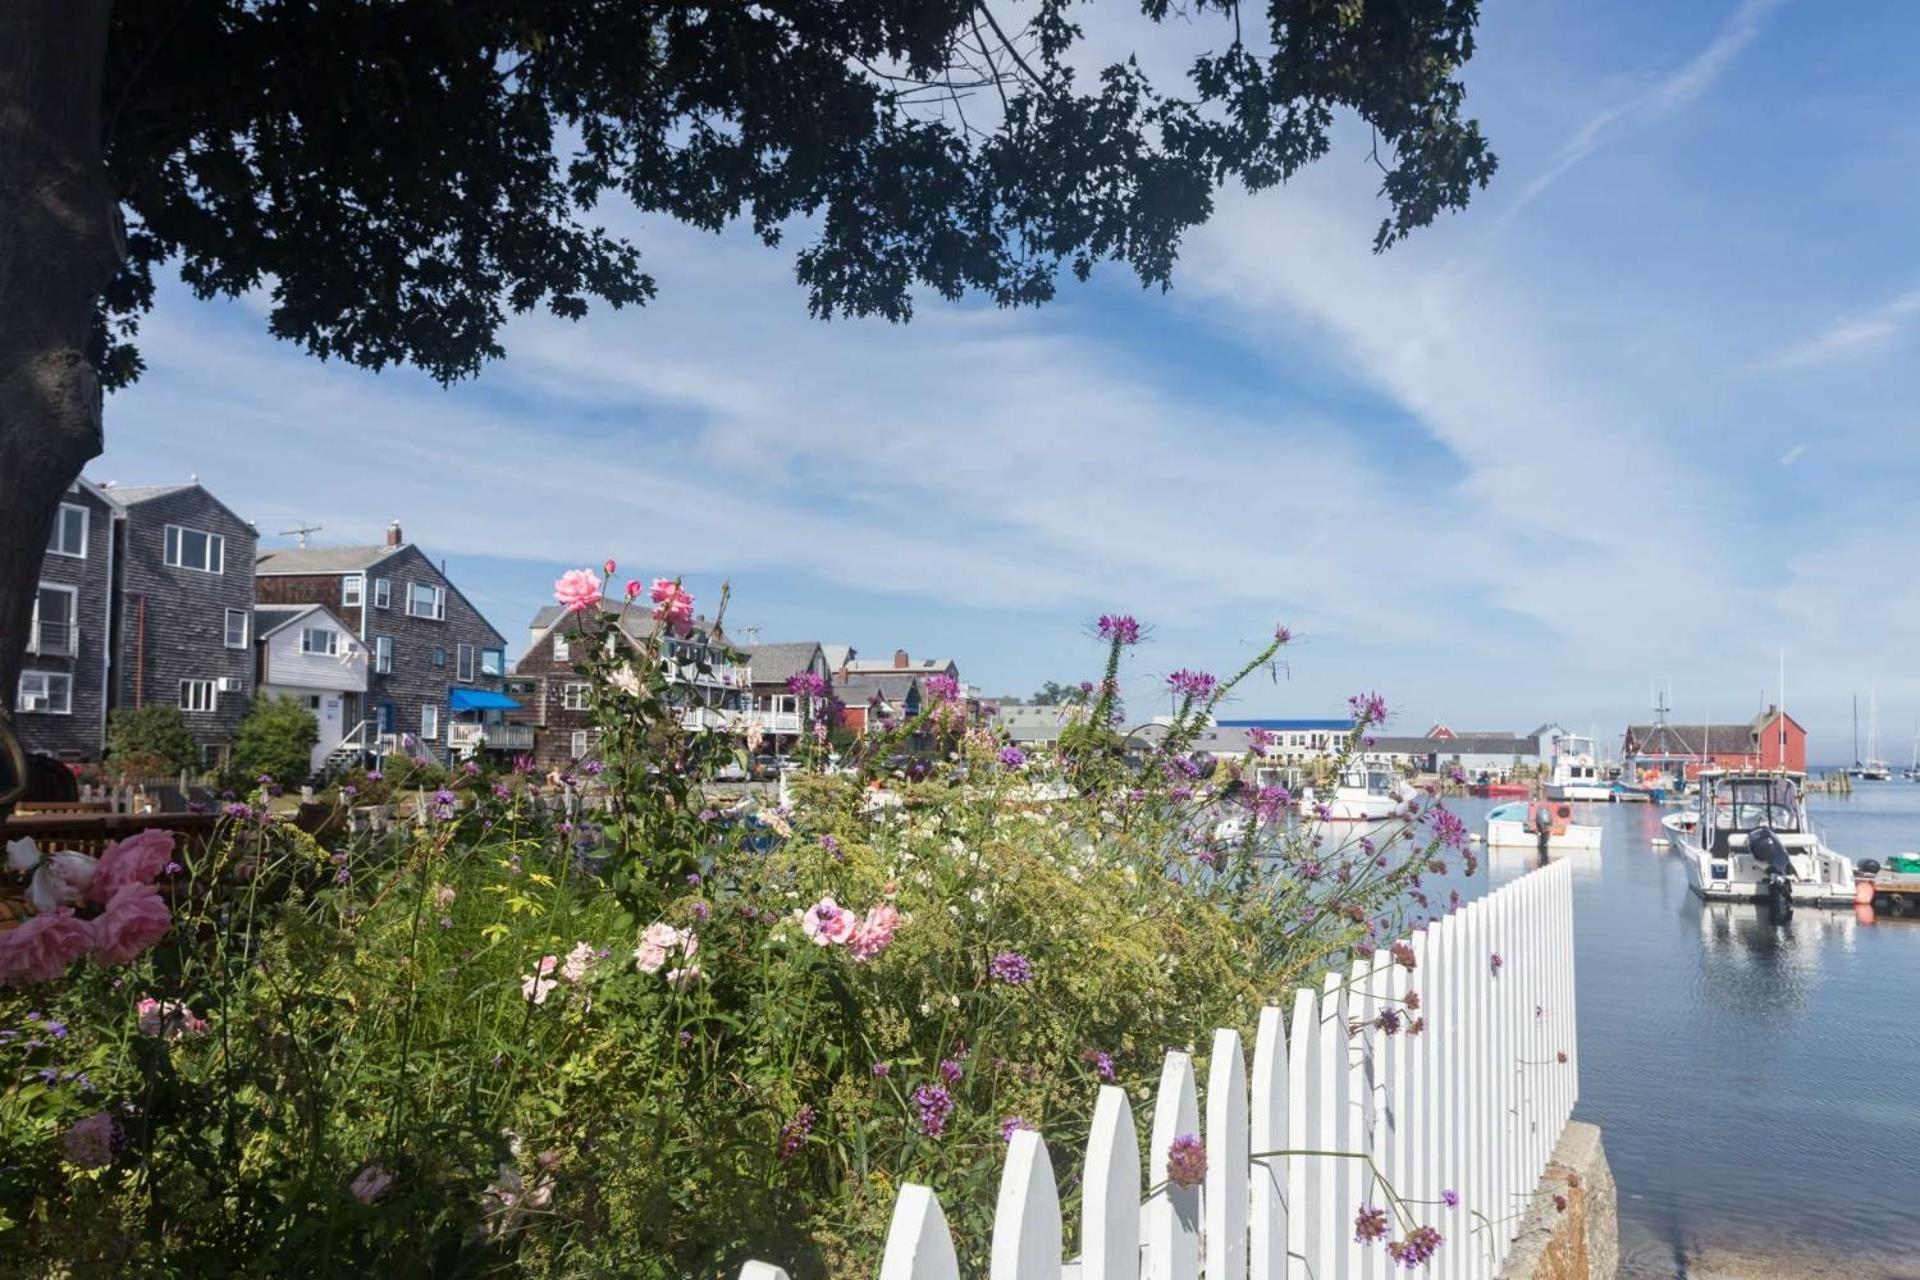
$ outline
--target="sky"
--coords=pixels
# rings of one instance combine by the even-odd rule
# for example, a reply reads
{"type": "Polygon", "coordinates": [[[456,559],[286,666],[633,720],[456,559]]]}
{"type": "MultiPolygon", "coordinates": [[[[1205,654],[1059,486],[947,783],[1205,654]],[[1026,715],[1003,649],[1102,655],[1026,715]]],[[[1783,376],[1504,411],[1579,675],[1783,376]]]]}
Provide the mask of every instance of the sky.
{"type": "MultiPolygon", "coordinates": [[[[1384,693],[1397,729],[1528,730],[1547,720],[1617,738],[1669,686],[1676,721],[1744,719],[1785,688],[1818,762],[1852,759],[1851,699],[1877,708],[1881,755],[1904,762],[1920,729],[1920,592],[1909,549],[1920,449],[1912,418],[1920,381],[1920,82],[1910,74],[1920,12],[1895,1],[1486,2],[1466,93],[1502,164],[1472,205],[1379,256],[1369,250],[1383,207],[1362,136],[1343,124],[1328,158],[1281,190],[1224,194],[1216,218],[1189,238],[1167,294],[1109,266],[1039,311],[922,298],[912,323],[809,320],[790,256],[734,229],[714,236],[614,208],[607,220],[633,233],[660,288],[646,309],[514,321],[505,359],[450,390],[411,370],[367,371],[319,362],[267,336],[258,299],[202,304],[170,284],[143,330],[147,377],[107,404],[108,451],[87,474],[131,485],[199,478],[279,546],[299,523],[325,544],[376,542],[395,518],[517,647],[560,570],[616,558],[622,576],[682,575],[705,607],[727,582],[735,638],[846,642],[870,656],[950,657],[991,696],[1098,676],[1091,618],[1127,611],[1149,628],[1126,668],[1128,704],[1140,719],[1164,708],[1163,677],[1175,668],[1237,669],[1284,623],[1296,634],[1280,667],[1244,683],[1223,715],[1334,715],[1361,689],[1384,693]]],[[[1164,76],[1211,36],[1198,26],[1110,30],[1088,22],[1111,50],[1135,46],[1164,76]]]]}

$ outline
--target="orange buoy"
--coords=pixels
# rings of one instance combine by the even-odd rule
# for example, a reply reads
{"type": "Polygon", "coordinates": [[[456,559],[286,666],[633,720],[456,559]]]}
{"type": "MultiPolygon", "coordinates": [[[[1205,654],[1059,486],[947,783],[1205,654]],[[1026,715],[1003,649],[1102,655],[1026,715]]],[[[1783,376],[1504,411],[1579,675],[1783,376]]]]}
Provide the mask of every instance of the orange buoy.
{"type": "Polygon", "coordinates": [[[1872,906],[1876,893],[1875,885],[1871,881],[1856,880],[1855,901],[1856,905],[1872,906]]]}

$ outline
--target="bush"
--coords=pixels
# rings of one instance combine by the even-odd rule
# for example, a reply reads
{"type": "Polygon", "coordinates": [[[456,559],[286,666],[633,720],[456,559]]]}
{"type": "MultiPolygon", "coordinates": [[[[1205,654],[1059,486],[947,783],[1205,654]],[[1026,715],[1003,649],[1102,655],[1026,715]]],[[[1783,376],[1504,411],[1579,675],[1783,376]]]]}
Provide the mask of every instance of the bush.
{"type": "Polygon", "coordinates": [[[177,706],[156,704],[136,709],[121,709],[113,712],[109,720],[106,748],[108,766],[119,776],[157,776],[199,771],[200,763],[198,748],[181,711],[177,706]]]}
{"type": "Polygon", "coordinates": [[[248,781],[264,774],[286,785],[301,785],[312,775],[312,752],[318,740],[318,721],[309,708],[290,697],[257,697],[240,724],[231,753],[231,772],[248,781]]]}
{"type": "Polygon", "coordinates": [[[1168,1045],[1205,1047],[1213,1026],[1242,1026],[1316,967],[1364,952],[1418,894],[1417,877],[1464,836],[1437,808],[1405,820],[1383,843],[1330,846],[1279,819],[1285,796],[1243,786],[1238,766],[1192,756],[1191,740],[1226,688],[1189,679],[1180,715],[1154,745],[1119,738],[1113,685],[1058,752],[1015,751],[937,695],[914,721],[861,744],[856,774],[813,772],[791,779],[792,809],[709,808],[700,783],[736,749],[720,732],[688,736],[657,653],[586,651],[610,810],[551,821],[535,814],[520,783],[471,781],[463,804],[433,796],[422,824],[328,849],[243,805],[209,848],[183,853],[171,936],[127,973],[77,967],[63,983],[0,997],[0,1026],[21,1027],[29,1010],[63,1030],[0,1048],[0,1237],[29,1273],[362,1274],[587,1275],[656,1280],[735,1275],[749,1255],[781,1263],[796,1280],[874,1273],[896,1186],[909,1178],[940,1190],[969,1274],[982,1271],[1006,1129],[1032,1124],[1060,1151],[1083,1145],[1099,1081],[1148,1097],[1168,1045]],[[933,744],[926,760],[903,755],[907,740],[933,744]]]}

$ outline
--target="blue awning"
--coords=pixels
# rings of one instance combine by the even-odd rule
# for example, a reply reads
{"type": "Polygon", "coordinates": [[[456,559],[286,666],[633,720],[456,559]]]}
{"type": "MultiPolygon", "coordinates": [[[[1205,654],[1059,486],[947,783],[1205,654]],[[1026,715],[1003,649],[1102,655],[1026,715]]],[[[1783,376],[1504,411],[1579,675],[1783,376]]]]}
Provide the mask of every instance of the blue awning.
{"type": "Polygon", "coordinates": [[[514,699],[503,694],[489,690],[466,688],[451,688],[449,694],[449,705],[452,712],[496,710],[518,710],[521,704],[514,699]]]}

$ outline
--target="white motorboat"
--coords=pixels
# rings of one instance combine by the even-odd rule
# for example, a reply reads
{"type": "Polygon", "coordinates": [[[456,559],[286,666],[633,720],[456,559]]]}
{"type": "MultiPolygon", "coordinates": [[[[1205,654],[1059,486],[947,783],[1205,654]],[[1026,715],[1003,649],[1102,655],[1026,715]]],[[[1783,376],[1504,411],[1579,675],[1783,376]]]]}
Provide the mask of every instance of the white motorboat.
{"type": "Polygon", "coordinates": [[[1609,801],[1612,797],[1612,784],[1602,777],[1591,750],[1591,740],[1569,735],[1562,740],[1565,749],[1555,754],[1549,777],[1543,789],[1547,799],[1557,801],[1609,801]]]}
{"type": "Polygon", "coordinates": [[[1515,801],[1500,805],[1489,811],[1486,821],[1486,841],[1489,847],[1515,847],[1538,848],[1544,830],[1549,851],[1568,850],[1596,850],[1601,846],[1602,827],[1595,825],[1580,825],[1571,822],[1572,811],[1568,802],[1515,801]]]}
{"type": "Polygon", "coordinates": [[[1382,766],[1354,762],[1339,775],[1337,783],[1325,796],[1308,787],[1301,798],[1301,810],[1305,816],[1327,821],[1350,822],[1377,821],[1406,813],[1418,794],[1394,772],[1382,766]]]}
{"type": "Polygon", "coordinates": [[[1707,770],[1699,776],[1699,810],[1666,815],[1661,822],[1675,852],[1685,860],[1690,885],[1701,897],[1716,900],[1768,900],[1789,908],[1795,902],[1851,907],[1856,899],[1853,861],[1826,847],[1811,828],[1802,793],[1803,775],[1769,770],[1707,770]]]}

